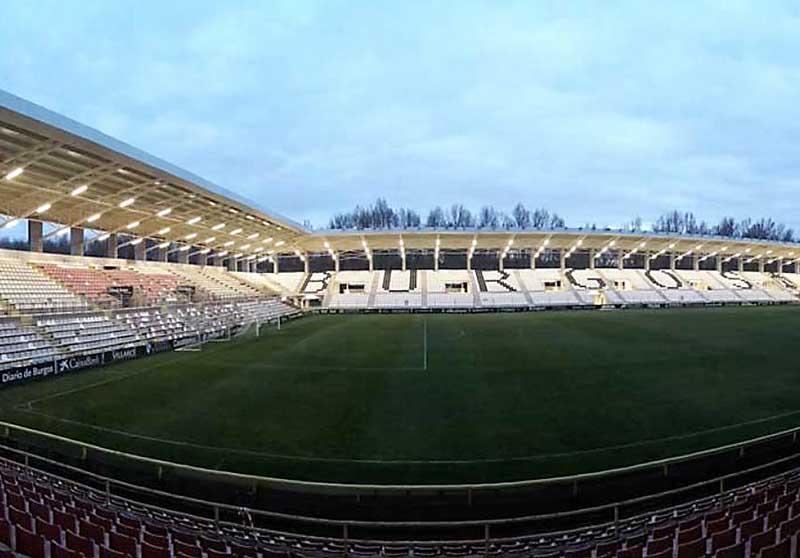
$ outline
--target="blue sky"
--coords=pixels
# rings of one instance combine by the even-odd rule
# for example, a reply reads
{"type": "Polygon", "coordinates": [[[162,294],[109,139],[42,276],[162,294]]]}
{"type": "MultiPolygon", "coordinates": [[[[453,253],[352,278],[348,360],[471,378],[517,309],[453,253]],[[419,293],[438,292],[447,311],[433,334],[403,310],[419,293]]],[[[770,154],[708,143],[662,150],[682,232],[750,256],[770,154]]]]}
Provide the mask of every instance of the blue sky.
{"type": "Polygon", "coordinates": [[[324,225],[332,213],[384,196],[393,204],[423,208],[460,201],[473,208],[489,203],[508,209],[517,201],[561,212],[570,225],[618,225],[639,214],[646,223],[668,209],[690,210],[713,221],[723,216],[770,216],[800,229],[800,3],[740,1],[694,2],[335,1],[175,2],[66,0],[47,2],[4,0],[0,42],[0,87],[92,126],[236,191],[296,220],[324,225]]]}

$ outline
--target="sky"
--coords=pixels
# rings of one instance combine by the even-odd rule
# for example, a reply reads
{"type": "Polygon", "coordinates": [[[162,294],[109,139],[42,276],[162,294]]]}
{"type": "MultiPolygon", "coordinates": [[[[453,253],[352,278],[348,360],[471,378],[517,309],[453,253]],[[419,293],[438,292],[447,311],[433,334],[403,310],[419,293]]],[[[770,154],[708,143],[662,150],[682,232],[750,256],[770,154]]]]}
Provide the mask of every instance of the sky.
{"type": "Polygon", "coordinates": [[[619,226],[639,215],[646,224],[670,209],[689,210],[712,222],[724,216],[769,216],[800,230],[800,2],[757,1],[615,2],[348,0],[190,1],[4,0],[0,55],[0,87],[91,126],[224,186],[294,220],[324,227],[332,214],[384,197],[393,205],[422,209],[459,202],[476,209],[489,203],[507,210],[517,202],[558,212],[571,225],[619,226]]]}

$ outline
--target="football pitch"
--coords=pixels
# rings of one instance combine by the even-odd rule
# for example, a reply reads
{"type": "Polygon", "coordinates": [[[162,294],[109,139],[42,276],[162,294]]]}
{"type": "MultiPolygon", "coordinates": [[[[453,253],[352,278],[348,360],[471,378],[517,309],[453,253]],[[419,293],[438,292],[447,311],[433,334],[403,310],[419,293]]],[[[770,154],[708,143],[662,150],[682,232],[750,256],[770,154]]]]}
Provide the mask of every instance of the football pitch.
{"type": "Polygon", "coordinates": [[[800,308],[788,307],[448,315],[315,315],[225,343],[210,343],[199,352],[169,353],[0,391],[3,420],[122,451],[209,468],[292,479],[364,483],[477,483],[557,476],[629,465],[711,448],[800,425],[800,308]]]}

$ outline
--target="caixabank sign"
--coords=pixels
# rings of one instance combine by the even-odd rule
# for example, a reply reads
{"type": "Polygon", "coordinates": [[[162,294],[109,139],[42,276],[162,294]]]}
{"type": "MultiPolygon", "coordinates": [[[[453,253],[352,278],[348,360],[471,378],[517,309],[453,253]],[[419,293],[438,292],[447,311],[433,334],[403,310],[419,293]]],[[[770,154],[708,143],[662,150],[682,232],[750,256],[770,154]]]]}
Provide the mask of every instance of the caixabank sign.
{"type": "MultiPolygon", "coordinates": [[[[61,375],[89,369],[117,362],[122,362],[172,350],[180,344],[179,340],[173,341],[153,341],[142,345],[83,355],[67,357],[35,364],[6,370],[0,373],[0,387],[4,387],[30,381],[42,379],[52,376],[61,375]]],[[[193,341],[197,341],[196,336],[193,341]]]]}

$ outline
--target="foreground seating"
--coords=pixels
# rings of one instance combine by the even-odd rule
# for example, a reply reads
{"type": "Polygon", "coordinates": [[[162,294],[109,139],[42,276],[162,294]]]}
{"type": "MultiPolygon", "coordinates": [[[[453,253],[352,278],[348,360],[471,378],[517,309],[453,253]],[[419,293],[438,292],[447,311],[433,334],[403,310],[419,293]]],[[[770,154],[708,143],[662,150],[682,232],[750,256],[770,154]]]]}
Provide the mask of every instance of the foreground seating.
{"type": "Polygon", "coordinates": [[[12,558],[2,546],[28,558],[126,558],[254,558],[351,556],[355,558],[384,557],[424,557],[511,556],[529,558],[706,558],[790,558],[795,555],[800,524],[800,470],[718,495],[617,522],[557,533],[523,535],[512,539],[389,543],[374,541],[329,539],[276,532],[254,526],[252,512],[240,508],[239,524],[170,511],[168,502],[157,508],[103,492],[0,458],[0,555],[12,558]]]}

